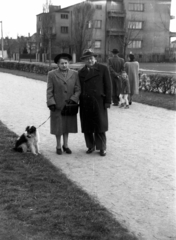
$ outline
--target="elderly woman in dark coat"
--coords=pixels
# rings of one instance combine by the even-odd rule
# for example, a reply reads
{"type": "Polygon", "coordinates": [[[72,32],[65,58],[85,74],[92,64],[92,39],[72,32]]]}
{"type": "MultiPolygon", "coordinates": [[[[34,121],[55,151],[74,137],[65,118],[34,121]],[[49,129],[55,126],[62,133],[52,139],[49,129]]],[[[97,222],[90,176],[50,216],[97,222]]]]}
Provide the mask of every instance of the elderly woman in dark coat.
{"type": "Polygon", "coordinates": [[[82,59],[85,63],[85,67],[82,68],[79,72],[79,77],[81,86],[80,105],[80,115],[82,130],[84,134],[87,148],[88,148],[87,152],[88,154],[92,153],[95,149],[100,150],[100,155],[105,157],[106,153],[106,137],[105,132],[108,131],[108,119],[107,108],[109,108],[111,103],[111,83],[109,71],[106,65],[100,64],[96,62],[96,55],[92,51],[88,50],[83,54],[82,59]]]}
{"type": "Polygon", "coordinates": [[[79,96],[81,92],[80,85],[77,72],[69,69],[69,61],[73,59],[70,54],[64,53],[56,55],[54,61],[58,66],[57,70],[53,70],[48,73],[47,90],[47,105],[51,112],[51,119],[50,123],[51,129],[51,134],[55,134],[57,143],[56,150],[56,154],[62,154],[61,143],[61,137],[63,134],[63,151],[69,154],[72,153],[68,146],[68,133],[77,133],[77,115],[71,116],[63,116],[60,111],[65,107],[66,101],[70,103],[78,103],[79,99],[79,96]]]}

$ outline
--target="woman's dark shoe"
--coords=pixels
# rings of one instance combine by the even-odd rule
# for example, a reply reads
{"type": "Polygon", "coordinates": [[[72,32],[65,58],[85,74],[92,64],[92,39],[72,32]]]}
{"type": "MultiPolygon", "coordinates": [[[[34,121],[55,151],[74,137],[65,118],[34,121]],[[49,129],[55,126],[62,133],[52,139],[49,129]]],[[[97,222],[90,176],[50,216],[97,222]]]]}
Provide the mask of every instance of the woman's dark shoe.
{"type": "Polygon", "coordinates": [[[71,154],[72,152],[70,149],[63,146],[63,151],[67,153],[67,154],[71,154]]]}
{"type": "Polygon", "coordinates": [[[100,156],[106,156],[106,150],[100,150],[100,156]]]}
{"type": "Polygon", "coordinates": [[[94,150],[95,152],[95,148],[93,147],[94,148],[89,148],[86,152],[87,154],[91,154],[94,150]]]}
{"type": "Polygon", "coordinates": [[[62,155],[62,150],[57,148],[56,147],[56,152],[58,155],[62,155]]]}
{"type": "Polygon", "coordinates": [[[129,101],[129,105],[132,105],[132,101],[129,101]]]}

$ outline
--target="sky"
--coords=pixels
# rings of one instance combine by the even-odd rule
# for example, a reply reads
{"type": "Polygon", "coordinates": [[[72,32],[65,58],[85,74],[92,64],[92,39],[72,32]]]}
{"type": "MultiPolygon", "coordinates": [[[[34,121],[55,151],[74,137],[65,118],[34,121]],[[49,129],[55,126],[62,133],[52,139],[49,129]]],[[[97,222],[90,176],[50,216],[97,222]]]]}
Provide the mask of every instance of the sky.
{"type": "MultiPolygon", "coordinates": [[[[18,36],[28,36],[29,32],[31,36],[33,34],[36,32],[36,15],[43,12],[43,6],[46,2],[46,0],[0,0],[0,19],[3,23],[3,37],[7,37],[6,36],[10,37],[15,38],[18,36]]],[[[84,0],[48,0],[49,3],[50,1],[54,5],[61,5],[61,9],[62,8],[84,1],[84,0]]],[[[174,15],[175,17],[176,18],[176,0],[172,0],[171,11],[171,15],[174,15]]],[[[170,30],[174,32],[176,32],[176,19],[174,20],[171,21],[171,26],[170,30]]]]}

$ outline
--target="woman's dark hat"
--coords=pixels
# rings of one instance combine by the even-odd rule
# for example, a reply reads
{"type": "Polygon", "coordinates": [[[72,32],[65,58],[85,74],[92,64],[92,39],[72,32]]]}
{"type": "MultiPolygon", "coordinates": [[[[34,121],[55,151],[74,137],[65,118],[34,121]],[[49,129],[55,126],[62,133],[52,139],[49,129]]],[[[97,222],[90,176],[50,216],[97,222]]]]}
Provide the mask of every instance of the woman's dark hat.
{"type": "Polygon", "coordinates": [[[93,56],[96,57],[98,56],[90,49],[87,49],[83,51],[83,56],[82,54],[81,60],[85,59],[85,58],[93,56]]]}
{"type": "Polygon", "coordinates": [[[56,55],[54,59],[54,62],[57,64],[59,60],[59,59],[64,58],[68,58],[70,62],[72,60],[72,56],[70,54],[66,53],[62,53],[57,55],[56,55]]]}
{"type": "Polygon", "coordinates": [[[119,50],[117,49],[113,49],[111,52],[114,54],[118,54],[119,52],[119,50]]]}
{"type": "Polygon", "coordinates": [[[131,52],[130,51],[129,56],[130,60],[134,60],[135,58],[134,54],[131,52]]]}

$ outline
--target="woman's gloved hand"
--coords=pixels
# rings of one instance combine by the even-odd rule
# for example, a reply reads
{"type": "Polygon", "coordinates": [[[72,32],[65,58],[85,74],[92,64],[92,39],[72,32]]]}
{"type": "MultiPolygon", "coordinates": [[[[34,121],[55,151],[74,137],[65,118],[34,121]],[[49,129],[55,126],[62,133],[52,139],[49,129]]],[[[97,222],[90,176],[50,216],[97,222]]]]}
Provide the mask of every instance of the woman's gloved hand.
{"type": "Polygon", "coordinates": [[[69,104],[76,104],[76,102],[70,99],[71,100],[67,100],[66,103],[69,104]]]}
{"type": "Polygon", "coordinates": [[[56,105],[54,104],[47,107],[49,108],[49,109],[54,112],[56,109],[56,105]]]}

